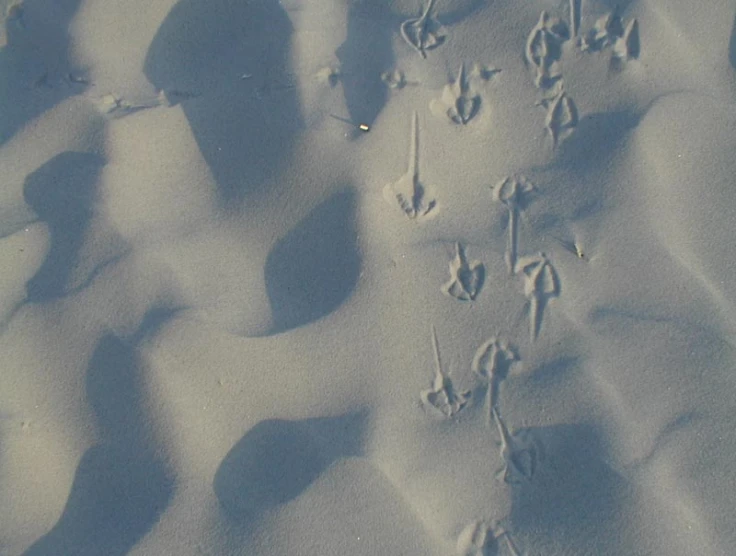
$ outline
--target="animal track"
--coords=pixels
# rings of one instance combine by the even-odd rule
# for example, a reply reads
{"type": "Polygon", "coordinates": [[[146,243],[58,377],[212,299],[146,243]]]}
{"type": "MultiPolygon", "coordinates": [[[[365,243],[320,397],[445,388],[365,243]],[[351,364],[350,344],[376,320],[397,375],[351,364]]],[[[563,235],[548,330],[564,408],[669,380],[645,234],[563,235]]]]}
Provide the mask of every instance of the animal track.
{"type": "Polygon", "coordinates": [[[436,0],[428,0],[425,10],[419,18],[414,18],[406,20],[402,23],[400,29],[401,35],[406,42],[411,46],[424,58],[426,58],[426,51],[433,49],[441,45],[445,39],[445,34],[444,29],[440,23],[430,15],[435,1],[436,0]]]}
{"type": "Polygon", "coordinates": [[[471,92],[469,79],[466,74],[464,64],[461,64],[456,80],[452,83],[445,86],[442,93],[439,103],[444,109],[444,112],[450,120],[457,124],[465,125],[478,113],[481,102],[480,96],[471,92]]]}
{"type": "Polygon", "coordinates": [[[475,63],[472,68],[470,73],[470,77],[471,81],[479,79],[483,81],[487,81],[491,79],[494,75],[501,72],[501,70],[497,68],[487,66],[475,63]]]}
{"type": "Polygon", "coordinates": [[[504,460],[504,466],[496,476],[508,484],[517,484],[531,481],[537,470],[541,457],[541,451],[536,441],[529,431],[525,431],[515,434],[511,434],[495,408],[492,408],[492,416],[496,423],[501,440],[501,455],[504,460]]]}
{"type": "Polygon", "coordinates": [[[639,58],[640,49],[640,43],[638,25],[638,21],[634,19],[629,22],[624,30],[623,36],[614,43],[613,48],[613,54],[614,58],[626,61],[639,58]]]}
{"type": "Polygon", "coordinates": [[[563,134],[567,134],[573,130],[578,124],[578,113],[577,108],[573,100],[566,92],[560,81],[554,95],[542,100],[537,104],[547,109],[547,114],[545,120],[545,126],[552,140],[554,150],[557,146],[559,141],[563,134]]]}
{"type": "Polygon", "coordinates": [[[567,25],[558,18],[551,18],[547,11],[542,11],[539,20],[530,33],[527,39],[525,51],[525,58],[535,71],[535,84],[538,88],[547,89],[562,77],[559,65],[562,54],[562,44],[569,39],[569,31],[567,25]]]}
{"type": "Polygon", "coordinates": [[[626,61],[638,58],[640,49],[638,22],[636,19],[632,19],[625,25],[617,10],[614,10],[600,17],[595,23],[593,27],[580,41],[580,50],[591,52],[600,52],[612,48],[612,61],[626,61]]]}
{"type": "Polygon", "coordinates": [[[559,295],[560,290],[559,279],[556,271],[543,252],[539,254],[521,258],[517,265],[517,273],[523,273],[525,278],[525,295],[530,301],[530,337],[533,342],[539,334],[544,308],[548,300],[559,295]]]}
{"type": "Polygon", "coordinates": [[[523,177],[507,177],[492,188],[494,200],[502,203],[507,207],[509,214],[509,219],[507,235],[507,245],[505,253],[505,260],[509,274],[513,275],[518,249],[518,217],[519,211],[525,208],[528,195],[535,190],[534,186],[523,177]]]}
{"type": "Polygon", "coordinates": [[[113,117],[120,117],[142,110],[154,107],[160,105],[156,102],[152,102],[141,105],[133,104],[120,98],[113,94],[107,94],[98,99],[97,105],[98,110],[103,114],[113,117]]]}
{"type": "Polygon", "coordinates": [[[387,201],[392,204],[396,202],[407,217],[411,219],[420,220],[437,212],[437,202],[429,193],[419,179],[418,158],[418,115],[414,111],[412,126],[408,167],[408,171],[394,183],[386,185],[384,189],[384,196],[387,201]]]}
{"type": "Polygon", "coordinates": [[[638,57],[638,23],[636,19],[632,19],[625,27],[622,19],[616,10],[615,10],[604,15],[597,20],[593,27],[582,40],[580,45],[582,50],[598,52],[610,47],[617,48],[617,46],[625,52],[631,51],[628,55],[633,58],[638,57]]]}
{"type": "Polygon", "coordinates": [[[617,12],[613,11],[599,18],[596,22],[593,27],[581,41],[581,50],[601,51],[610,46],[612,46],[617,39],[623,36],[623,24],[621,19],[617,12]]]}
{"type": "Polygon", "coordinates": [[[198,97],[198,95],[191,93],[175,90],[160,90],[156,97],[137,103],[132,103],[113,94],[106,94],[96,100],[98,110],[103,114],[111,118],[120,118],[142,110],[160,107],[171,107],[176,105],[185,100],[198,97]]]}
{"type": "Polygon", "coordinates": [[[459,535],[456,547],[458,556],[498,556],[501,552],[500,539],[504,538],[512,556],[520,556],[520,553],[516,547],[509,533],[496,523],[488,523],[485,521],[476,521],[467,525],[459,535]]]}
{"type": "Polygon", "coordinates": [[[456,392],[449,377],[444,374],[442,370],[437,337],[435,327],[432,325],[432,335],[435,366],[435,376],[432,388],[421,392],[421,399],[424,406],[432,408],[448,418],[452,417],[461,410],[467,403],[470,397],[470,392],[466,391],[460,392],[456,392]]]}
{"type": "MultiPolygon", "coordinates": [[[[564,89],[560,64],[563,51],[563,44],[570,39],[570,31],[564,21],[550,17],[546,11],[542,11],[539,20],[528,37],[525,52],[525,58],[530,65],[535,68],[535,86],[543,90],[552,89],[553,93],[536,103],[547,110],[545,125],[551,137],[554,151],[563,133],[569,132],[577,126],[578,116],[576,105],[564,89]]],[[[573,34],[577,34],[579,22],[579,0],[570,0],[570,12],[573,34]]]]}
{"type": "Polygon", "coordinates": [[[474,260],[469,263],[465,254],[465,250],[459,242],[456,245],[456,251],[454,259],[449,263],[451,279],[442,286],[441,290],[444,294],[463,301],[471,301],[475,299],[483,285],[485,274],[485,269],[482,263],[478,260],[474,260]]]}
{"type": "Polygon", "coordinates": [[[447,116],[454,124],[465,125],[479,113],[482,102],[481,96],[477,92],[476,84],[480,81],[487,81],[502,70],[475,64],[469,74],[466,70],[464,62],[460,67],[456,78],[444,87],[439,99],[432,100],[430,104],[431,111],[436,115],[442,117],[447,116]]]}
{"type": "Polygon", "coordinates": [[[497,406],[498,389],[502,381],[507,377],[512,365],[519,360],[519,356],[506,340],[492,337],[479,347],[474,357],[471,368],[487,385],[488,423],[490,425],[492,414],[497,406]]]}
{"type": "Polygon", "coordinates": [[[381,80],[391,89],[403,89],[406,85],[411,85],[415,86],[421,84],[417,81],[408,81],[403,72],[396,70],[385,72],[381,74],[381,80]]]}
{"type": "Polygon", "coordinates": [[[326,84],[331,88],[334,88],[336,86],[343,76],[341,71],[338,67],[327,66],[322,68],[315,73],[315,77],[318,82],[326,84]]]}
{"type": "Polygon", "coordinates": [[[576,37],[579,31],[581,19],[581,8],[582,0],[570,0],[569,6],[570,24],[570,33],[573,38],[576,37]]]}

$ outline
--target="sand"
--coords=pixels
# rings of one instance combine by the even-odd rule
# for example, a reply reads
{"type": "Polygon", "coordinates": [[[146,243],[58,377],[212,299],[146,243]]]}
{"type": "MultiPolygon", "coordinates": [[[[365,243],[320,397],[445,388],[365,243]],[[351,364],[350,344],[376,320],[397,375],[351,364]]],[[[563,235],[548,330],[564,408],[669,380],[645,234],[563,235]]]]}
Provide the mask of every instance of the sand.
{"type": "Polygon", "coordinates": [[[291,555],[732,555],[735,543],[736,363],[736,193],[736,2],[672,0],[394,0],[127,0],[0,0],[0,354],[0,554],[29,556],[186,554],[291,555]]]}

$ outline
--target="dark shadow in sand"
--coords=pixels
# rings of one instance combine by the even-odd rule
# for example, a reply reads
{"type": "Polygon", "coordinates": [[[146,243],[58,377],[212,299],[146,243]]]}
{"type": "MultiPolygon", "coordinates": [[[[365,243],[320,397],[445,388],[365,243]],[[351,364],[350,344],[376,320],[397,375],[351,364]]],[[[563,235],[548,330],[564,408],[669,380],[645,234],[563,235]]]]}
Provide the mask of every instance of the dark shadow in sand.
{"type": "Polygon", "coordinates": [[[623,110],[618,112],[596,113],[583,116],[574,130],[559,143],[557,150],[557,155],[549,164],[532,169],[542,183],[550,183],[539,194],[540,198],[558,199],[564,197],[571,201],[561,213],[557,202],[553,214],[539,215],[540,231],[544,229],[550,230],[556,226],[565,226],[567,222],[593,218],[616,200],[615,191],[609,181],[595,178],[600,175],[600,168],[616,162],[646,111],[623,110]],[[561,182],[557,175],[560,171],[568,178],[561,182]]]}
{"type": "Polygon", "coordinates": [[[620,151],[646,115],[658,102],[666,97],[682,92],[684,90],[674,90],[654,95],[642,108],[628,107],[613,111],[586,114],[579,118],[577,126],[558,143],[558,153],[554,160],[547,168],[552,170],[568,168],[575,172],[581,173],[598,171],[602,163],[620,155],[620,151]]]}
{"type": "Polygon", "coordinates": [[[182,311],[186,308],[182,306],[172,306],[165,305],[161,306],[156,306],[149,309],[144,316],[135,334],[131,337],[131,341],[137,345],[149,338],[153,337],[182,311]]]}
{"type": "Polygon", "coordinates": [[[267,513],[296,498],[303,492],[334,462],[342,458],[359,456],[365,420],[363,412],[334,417],[318,418],[293,421],[275,419],[262,421],[249,430],[230,451],[219,466],[214,479],[214,489],[225,513],[233,520],[246,527],[251,526],[267,513]]]}
{"type": "MultiPolygon", "coordinates": [[[[395,64],[392,41],[401,22],[396,16],[392,16],[381,3],[363,3],[355,2],[349,4],[346,41],[336,49],[336,56],[340,62],[342,88],[350,120],[356,125],[362,123],[372,126],[388,100],[388,88],[381,78],[382,73],[393,69],[395,64]]],[[[363,133],[356,130],[356,135],[363,133]]]]}
{"type": "Polygon", "coordinates": [[[40,302],[60,297],[67,293],[68,280],[77,262],[78,253],[83,243],[85,233],[91,219],[97,179],[104,162],[102,158],[93,154],[67,151],[56,156],[28,176],[24,185],[24,199],[42,221],[47,223],[51,237],[48,255],[39,270],[26,284],[28,302],[40,302]]]}
{"type": "MultiPolygon", "coordinates": [[[[514,487],[510,529],[521,534],[531,534],[537,538],[551,539],[551,544],[564,543],[566,539],[613,539],[619,537],[619,531],[616,527],[622,524],[621,509],[632,504],[633,490],[628,481],[603,461],[603,450],[598,435],[593,427],[586,425],[559,425],[531,429],[531,433],[543,446],[544,457],[531,481],[514,487]]],[[[579,547],[569,546],[568,550],[574,550],[579,547]]]]}
{"type": "MultiPolygon", "coordinates": [[[[394,41],[401,24],[406,18],[392,10],[390,5],[379,2],[351,2],[348,9],[346,41],[338,47],[335,54],[340,62],[341,81],[346,105],[350,121],[356,125],[362,123],[372,126],[390,98],[387,86],[381,79],[381,74],[395,69],[394,41]]],[[[473,0],[470,4],[443,14],[441,20],[443,24],[451,25],[466,19],[487,6],[487,0],[473,0]]],[[[363,136],[360,131],[355,131],[353,137],[363,136]]]]}
{"type": "Polygon", "coordinates": [[[351,295],[357,285],[361,263],[357,245],[357,233],[355,227],[355,192],[350,188],[335,194],[318,206],[273,247],[267,258],[265,269],[266,286],[272,311],[274,325],[270,333],[278,333],[310,323],[334,311],[351,295]]]}
{"type": "Polygon", "coordinates": [[[168,504],[173,493],[173,483],[165,467],[156,455],[144,406],[141,369],[132,346],[111,334],[100,339],[89,364],[86,383],[87,398],[94,411],[101,441],[86,452],[78,465],[68,500],[61,517],[52,530],[39,540],[26,552],[26,556],[54,556],[72,554],[79,556],[123,556],[149,531],[168,504]]]}
{"type": "Polygon", "coordinates": [[[67,98],[83,91],[84,85],[71,82],[64,78],[74,71],[69,60],[70,43],[68,28],[79,7],[80,0],[27,0],[22,3],[23,8],[20,17],[5,20],[7,45],[0,50],[0,146],[7,141],[26,124],[67,98]]]}
{"type": "Polygon", "coordinates": [[[645,112],[640,112],[632,110],[623,110],[589,114],[581,117],[577,126],[558,146],[558,155],[556,160],[553,164],[554,167],[570,167],[577,172],[591,172],[604,160],[610,159],[617,155],[622,145],[640,122],[645,112]]]}
{"type": "Polygon", "coordinates": [[[262,190],[277,173],[281,162],[288,159],[294,143],[294,134],[303,126],[294,79],[290,72],[290,57],[292,25],[284,9],[277,0],[236,1],[226,0],[181,0],[172,9],[160,27],[147,53],[144,70],[149,81],[158,88],[197,96],[181,103],[199,148],[216,181],[222,208],[231,211],[250,193],[262,190]]]}
{"type": "Polygon", "coordinates": [[[569,378],[570,374],[580,372],[581,356],[564,355],[543,363],[529,371],[527,380],[536,388],[542,389],[552,387],[560,383],[569,378]]]}

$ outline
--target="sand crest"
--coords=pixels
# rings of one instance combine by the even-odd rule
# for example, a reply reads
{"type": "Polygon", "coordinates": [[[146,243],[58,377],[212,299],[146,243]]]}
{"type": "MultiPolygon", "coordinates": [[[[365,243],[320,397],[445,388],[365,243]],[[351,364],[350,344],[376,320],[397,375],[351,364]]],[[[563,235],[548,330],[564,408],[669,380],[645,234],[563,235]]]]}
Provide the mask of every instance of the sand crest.
{"type": "Polygon", "coordinates": [[[75,556],[167,554],[484,556],[557,555],[731,555],[734,544],[736,343],[736,258],[732,247],[736,225],[736,6],[733,1],[610,0],[252,0],[0,0],[0,455],[0,555],[75,556]]]}

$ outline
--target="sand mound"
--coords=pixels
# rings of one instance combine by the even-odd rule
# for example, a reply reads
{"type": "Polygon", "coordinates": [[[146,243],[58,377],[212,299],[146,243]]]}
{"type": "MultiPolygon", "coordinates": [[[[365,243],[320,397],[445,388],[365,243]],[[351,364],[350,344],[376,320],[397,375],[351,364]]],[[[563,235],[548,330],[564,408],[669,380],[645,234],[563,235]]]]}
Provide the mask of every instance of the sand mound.
{"type": "Polygon", "coordinates": [[[360,1],[356,0],[136,0],[117,4],[96,0],[0,0],[0,258],[0,554],[33,556],[155,554],[338,555],[730,554],[734,489],[734,279],[736,9],[730,0],[699,5],[683,0],[495,0],[360,1]]]}

